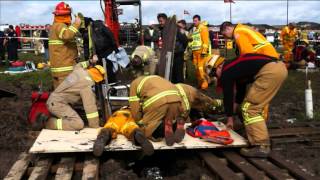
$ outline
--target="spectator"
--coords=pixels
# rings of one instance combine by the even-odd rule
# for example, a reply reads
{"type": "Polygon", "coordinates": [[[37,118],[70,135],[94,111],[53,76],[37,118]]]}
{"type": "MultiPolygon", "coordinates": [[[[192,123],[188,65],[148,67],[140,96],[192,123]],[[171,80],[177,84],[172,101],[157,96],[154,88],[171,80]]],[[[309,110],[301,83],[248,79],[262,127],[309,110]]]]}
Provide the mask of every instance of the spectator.
{"type": "Polygon", "coordinates": [[[17,35],[12,25],[9,26],[8,39],[7,43],[8,59],[10,61],[14,61],[18,59],[18,50],[17,52],[18,46],[18,42],[17,35]]]}
{"type": "MultiPolygon", "coordinates": [[[[45,63],[47,63],[49,59],[49,52],[48,48],[49,48],[48,44],[48,40],[47,39],[43,39],[42,42],[43,42],[44,50],[44,55],[45,63]]],[[[46,30],[42,30],[41,33],[40,37],[43,38],[48,38],[49,36],[50,26],[51,28],[50,24],[46,24],[45,29],[46,30]]]]}
{"type": "Polygon", "coordinates": [[[150,23],[149,21],[149,26],[144,31],[144,45],[147,46],[151,47],[154,50],[158,48],[157,45],[157,43],[159,39],[159,33],[157,29],[156,29],[154,24],[155,24],[152,20],[150,23]]]}
{"type": "Polygon", "coordinates": [[[5,61],[5,52],[4,39],[5,35],[3,31],[0,31],[0,62],[1,60],[0,65],[1,65],[3,61],[4,59],[5,61]]]}

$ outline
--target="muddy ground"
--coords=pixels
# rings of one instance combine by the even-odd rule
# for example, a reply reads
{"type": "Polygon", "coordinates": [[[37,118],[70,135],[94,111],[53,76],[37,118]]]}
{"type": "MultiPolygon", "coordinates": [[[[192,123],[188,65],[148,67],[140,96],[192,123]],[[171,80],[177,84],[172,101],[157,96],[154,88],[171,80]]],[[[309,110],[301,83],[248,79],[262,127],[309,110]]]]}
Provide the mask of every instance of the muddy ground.
{"type": "MultiPolygon", "coordinates": [[[[30,128],[27,122],[27,116],[31,103],[31,94],[32,90],[36,89],[40,81],[43,80],[44,90],[50,89],[51,81],[49,73],[45,72],[32,73],[29,75],[20,75],[13,77],[4,75],[0,75],[0,87],[16,93],[17,97],[7,98],[0,98],[0,180],[4,177],[17,158],[20,152],[27,151],[32,144],[32,139],[28,133],[30,128]]],[[[129,155],[124,162],[122,156],[105,157],[103,166],[101,167],[105,173],[101,175],[110,179],[121,179],[156,178],[157,174],[162,177],[166,177],[166,179],[208,179],[211,174],[206,169],[201,166],[201,162],[196,156],[194,151],[174,151],[170,152],[158,152],[151,158],[139,159],[133,155],[129,155]],[[108,159],[113,157],[113,160],[108,159]]],[[[290,119],[294,118],[298,121],[305,121],[304,89],[305,85],[305,74],[300,72],[290,71],[288,78],[279,92],[271,103],[269,123],[286,123],[286,119],[290,119]]],[[[296,144],[280,145],[274,148],[284,156],[303,166],[309,171],[320,176],[320,164],[319,149],[311,149],[308,144],[294,143],[296,144]]],[[[312,82],[315,116],[315,120],[320,121],[320,71],[309,75],[312,82]]],[[[209,94],[214,93],[213,88],[210,87],[209,94]]],[[[189,83],[194,83],[194,78],[190,78],[189,83]]]]}

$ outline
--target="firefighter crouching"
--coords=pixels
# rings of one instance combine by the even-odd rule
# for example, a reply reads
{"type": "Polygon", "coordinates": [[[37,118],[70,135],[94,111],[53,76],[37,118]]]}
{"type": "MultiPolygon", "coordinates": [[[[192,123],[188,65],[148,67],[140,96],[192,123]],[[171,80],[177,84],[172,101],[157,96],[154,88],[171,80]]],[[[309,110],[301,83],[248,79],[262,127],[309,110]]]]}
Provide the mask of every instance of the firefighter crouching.
{"type": "Polygon", "coordinates": [[[153,145],[151,143],[145,136],[143,132],[136,123],[133,118],[129,109],[125,108],[123,108],[113,113],[113,115],[109,118],[107,122],[104,126],[100,131],[95,142],[93,147],[93,151],[94,155],[98,157],[102,155],[105,146],[111,142],[111,140],[116,138],[117,134],[121,134],[137,145],[141,146],[144,155],[152,155],[154,151],[153,145]]]}
{"type": "Polygon", "coordinates": [[[54,13],[53,11],[54,17],[54,22],[50,29],[49,44],[49,57],[51,65],[51,71],[53,79],[53,84],[54,88],[57,88],[59,84],[63,82],[63,81],[72,71],[77,59],[78,55],[77,47],[75,37],[81,24],[81,19],[78,17],[75,18],[75,22],[71,25],[71,9],[69,5],[61,1],[56,7],[54,13]]]}
{"type": "Polygon", "coordinates": [[[278,61],[272,57],[258,54],[245,54],[232,61],[226,61],[225,63],[223,58],[216,58],[216,62],[212,63],[215,76],[219,79],[220,88],[222,88],[224,98],[223,103],[225,112],[227,116],[227,126],[233,129],[233,115],[234,117],[236,107],[241,104],[242,119],[245,126],[247,136],[251,147],[241,149],[241,154],[248,157],[267,157],[270,151],[270,142],[265,119],[263,115],[264,106],[268,105],[277,92],[287,76],[287,70],[285,64],[282,62],[278,61]],[[252,85],[247,89],[248,84],[252,85]]]}
{"type": "Polygon", "coordinates": [[[154,75],[156,70],[156,66],[158,62],[158,60],[155,55],[155,53],[152,49],[152,48],[148,46],[140,45],[141,46],[137,46],[131,56],[131,64],[133,67],[133,72],[136,78],[137,77],[144,75],[154,75]]]}
{"type": "Polygon", "coordinates": [[[135,121],[140,126],[146,137],[154,141],[160,141],[164,137],[167,145],[171,146],[176,142],[178,143],[182,141],[185,135],[184,124],[189,115],[190,108],[194,108],[202,111],[206,109],[210,110],[214,110],[216,105],[220,103],[201,93],[196,89],[188,85],[180,84],[175,85],[159,76],[152,75],[154,76],[143,76],[136,79],[131,83],[130,88],[129,106],[133,117],[135,121]],[[173,125],[177,126],[175,132],[173,130],[173,125]]]}
{"type": "Polygon", "coordinates": [[[85,68],[89,63],[84,62],[82,63],[78,63],[74,68],[73,72],[67,76],[67,77],[51,94],[47,102],[48,109],[53,116],[48,121],[46,125],[46,129],[63,130],[80,130],[84,128],[84,123],[80,116],[77,113],[70,105],[77,103],[81,99],[83,103],[84,108],[88,122],[89,127],[95,128],[99,128],[99,115],[97,109],[95,93],[91,90],[95,83],[101,82],[104,78],[105,71],[102,66],[98,65],[93,67],[85,68]]]}

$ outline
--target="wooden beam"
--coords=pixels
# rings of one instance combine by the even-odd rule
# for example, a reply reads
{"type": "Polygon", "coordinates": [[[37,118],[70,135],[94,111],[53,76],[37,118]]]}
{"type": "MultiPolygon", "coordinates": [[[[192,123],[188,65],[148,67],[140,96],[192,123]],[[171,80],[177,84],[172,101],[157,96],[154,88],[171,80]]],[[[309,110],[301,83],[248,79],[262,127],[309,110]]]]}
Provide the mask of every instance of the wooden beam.
{"type": "Polygon", "coordinates": [[[56,180],[71,180],[72,177],[75,164],[75,157],[64,157],[62,158],[61,159],[60,164],[55,177],[56,180]]]}
{"type": "Polygon", "coordinates": [[[82,180],[92,179],[92,180],[100,178],[99,177],[99,159],[96,158],[91,155],[87,155],[85,159],[83,171],[82,180]]]}
{"type": "Polygon", "coordinates": [[[29,180],[41,180],[46,179],[52,163],[53,158],[43,157],[37,161],[36,165],[31,174],[29,178],[29,180]]]}
{"type": "Polygon", "coordinates": [[[24,174],[25,173],[27,169],[29,164],[32,157],[32,155],[24,152],[22,153],[21,153],[18,159],[12,167],[7,175],[4,179],[5,180],[14,180],[21,179],[24,174]]]}
{"type": "Polygon", "coordinates": [[[213,154],[209,152],[202,152],[198,154],[205,162],[209,168],[211,170],[216,174],[222,179],[227,180],[240,180],[241,178],[226,165],[222,162],[213,154]]]}

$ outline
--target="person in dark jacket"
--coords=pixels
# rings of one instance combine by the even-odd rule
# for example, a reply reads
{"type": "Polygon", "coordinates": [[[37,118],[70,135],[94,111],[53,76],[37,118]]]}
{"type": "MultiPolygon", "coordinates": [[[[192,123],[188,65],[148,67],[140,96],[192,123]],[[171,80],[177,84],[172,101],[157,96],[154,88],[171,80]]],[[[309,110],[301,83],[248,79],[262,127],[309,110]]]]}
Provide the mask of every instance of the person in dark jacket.
{"type": "Polygon", "coordinates": [[[159,30],[155,28],[154,23],[152,22],[150,22],[149,26],[144,31],[144,45],[147,46],[151,47],[154,50],[158,48],[157,41],[158,43],[159,37],[159,30]]]}
{"type": "Polygon", "coordinates": [[[12,25],[9,26],[8,40],[7,44],[8,58],[9,61],[16,61],[18,58],[18,42],[17,35],[12,25]]]}
{"type": "MultiPolygon", "coordinates": [[[[42,40],[45,52],[44,53],[45,63],[47,63],[49,59],[49,49],[48,40],[46,39],[44,39],[42,40]]],[[[49,36],[50,25],[48,24],[46,24],[45,29],[46,30],[42,30],[40,36],[42,38],[48,38],[49,36]]]]}
{"type": "Polygon", "coordinates": [[[5,60],[5,50],[4,41],[5,35],[3,31],[0,31],[0,65],[1,65],[3,60],[5,60]]]}

